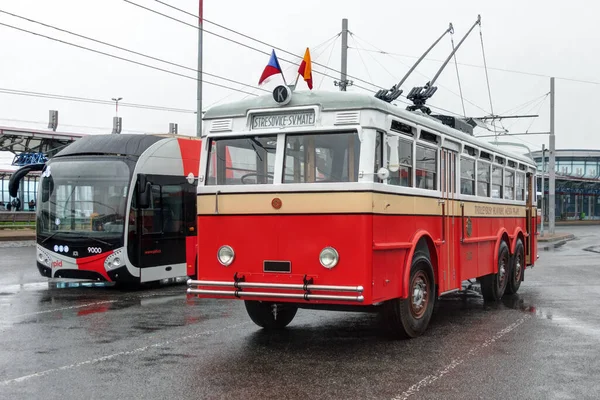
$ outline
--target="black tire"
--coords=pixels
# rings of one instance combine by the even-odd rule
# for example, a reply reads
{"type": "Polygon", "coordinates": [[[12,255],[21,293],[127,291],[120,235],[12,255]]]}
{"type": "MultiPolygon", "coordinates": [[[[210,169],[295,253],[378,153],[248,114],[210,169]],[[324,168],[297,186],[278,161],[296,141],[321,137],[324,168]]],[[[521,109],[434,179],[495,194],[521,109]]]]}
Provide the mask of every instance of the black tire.
{"type": "Polygon", "coordinates": [[[508,245],[502,240],[498,252],[498,273],[490,274],[481,278],[481,289],[484,300],[489,301],[497,301],[501,299],[505,292],[510,271],[510,255],[508,245]]]}
{"type": "Polygon", "coordinates": [[[432,315],[436,296],[433,270],[429,256],[426,252],[418,251],[414,254],[411,268],[408,298],[404,299],[393,299],[386,302],[382,311],[384,319],[392,335],[397,338],[406,339],[418,337],[426,331],[432,315]]]}
{"type": "Polygon", "coordinates": [[[515,251],[513,255],[513,260],[506,289],[506,294],[516,294],[520,287],[522,280],[523,272],[525,265],[525,252],[523,242],[518,238],[515,247],[515,251]]]}
{"type": "Polygon", "coordinates": [[[253,322],[264,329],[271,330],[284,329],[293,319],[297,312],[298,308],[295,306],[287,304],[246,300],[244,301],[247,312],[253,322]]]}

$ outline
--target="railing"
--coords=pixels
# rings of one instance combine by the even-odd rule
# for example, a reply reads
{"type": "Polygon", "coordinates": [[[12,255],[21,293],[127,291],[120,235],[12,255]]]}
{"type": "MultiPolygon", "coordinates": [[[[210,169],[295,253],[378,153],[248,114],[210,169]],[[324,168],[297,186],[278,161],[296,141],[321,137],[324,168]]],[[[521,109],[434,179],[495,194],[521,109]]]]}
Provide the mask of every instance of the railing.
{"type": "Polygon", "coordinates": [[[36,217],[36,213],[29,211],[19,211],[15,212],[11,211],[0,211],[0,229],[25,228],[30,228],[35,227],[36,217]]]}

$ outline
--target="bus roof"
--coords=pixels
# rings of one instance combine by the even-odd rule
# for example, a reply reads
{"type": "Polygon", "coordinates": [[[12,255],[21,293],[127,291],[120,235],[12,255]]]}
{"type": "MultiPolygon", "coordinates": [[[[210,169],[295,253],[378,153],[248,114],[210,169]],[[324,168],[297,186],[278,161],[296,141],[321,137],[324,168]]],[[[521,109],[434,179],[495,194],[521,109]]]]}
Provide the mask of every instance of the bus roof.
{"type": "Polygon", "coordinates": [[[418,111],[409,111],[376,98],[372,95],[362,93],[334,91],[294,91],[290,102],[285,107],[274,101],[272,94],[263,95],[225,104],[213,106],[206,111],[203,118],[205,120],[227,118],[246,117],[249,111],[254,110],[293,107],[311,106],[318,105],[322,111],[329,111],[359,109],[372,109],[396,116],[428,128],[435,130],[493,153],[509,157],[532,166],[536,164],[529,157],[507,151],[475,137],[443,124],[440,120],[418,111]]]}
{"type": "Polygon", "coordinates": [[[166,138],[157,135],[135,134],[108,134],[104,135],[91,135],[83,137],[66,147],[54,156],[54,158],[83,154],[118,154],[135,156],[139,156],[153,144],[166,138]]]}

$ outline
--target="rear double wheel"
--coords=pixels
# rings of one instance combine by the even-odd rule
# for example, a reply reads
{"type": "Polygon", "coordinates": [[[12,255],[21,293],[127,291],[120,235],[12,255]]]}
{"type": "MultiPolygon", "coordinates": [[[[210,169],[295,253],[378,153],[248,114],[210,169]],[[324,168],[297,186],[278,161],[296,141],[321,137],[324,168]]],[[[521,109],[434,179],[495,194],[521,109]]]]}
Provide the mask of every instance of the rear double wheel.
{"type": "Polygon", "coordinates": [[[245,300],[244,302],[248,314],[253,322],[257,325],[267,330],[272,330],[283,329],[292,321],[296,314],[298,309],[296,306],[290,304],[245,300]]]}
{"type": "Polygon", "coordinates": [[[480,279],[482,294],[485,301],[497,301],[501,299],[506,290],[509,278],[511,268],[510,265],[510,255],[508,245],[503,240],[500,244],[498,252],[498,269],[497,273],[490,274],[485,276],[480,279]]]}
{"type": "Polygon", "coordinates": [[[506,294],[516,294],[520,287],[523,276],[523,273],[525,265],[525,254],[524,247],[523,243],[521,239],[517,239],[511,267],[508,281],[506,289],[506,294]]]}
{"type": "Polygon", "coordinates": [[[394,337],[406,339],[418,337],[424,333],[428,326],[433,312],[434,303],[436,295],[435,291],[433,270],[428,252],[418,251],[414,255],[411,267],[408,298],[404,299],[392,299],[385,303],[383,311],[383,317],[387,324],[391,333],[394,337]]]}

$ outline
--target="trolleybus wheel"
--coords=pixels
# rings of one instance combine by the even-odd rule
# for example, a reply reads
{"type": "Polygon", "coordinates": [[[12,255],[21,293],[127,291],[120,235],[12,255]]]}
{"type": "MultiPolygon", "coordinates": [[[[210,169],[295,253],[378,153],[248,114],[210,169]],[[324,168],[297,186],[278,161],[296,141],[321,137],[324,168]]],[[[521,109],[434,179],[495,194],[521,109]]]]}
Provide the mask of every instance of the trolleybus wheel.
{"type": "Polygon", "coordinates": [[[414,255],[411,269],[408,298],[404,299],[393,299],[387,302],[384,309],[384,317],[387,321],[393,335],[400,338],[413,338],[422,335],[426,330],[432,315],[436,295],[435,290],[432,266],[428,254],[418,251],[414,255]]]}
{"type": "Polygon", "coordinates": [[[245,300],[244,302],[248,314],[253,322],[259,326],[271,330],[280,329],[284,328],[292,321],[296,314],[298,309],[296,306],[286,304],[267,302],[245,300]]]}
{"type": "Polygon", "coordinates": [[[498,273],[487,275],[481,278],[481,289],[484,300],[489,301],[497,301],[501,299],[506,289],[509,278],[510,270],[510,265],[509,248],[505,241],[501,241],[498,253],[498,273]]]}
{"type": "Polygon", "coordinates": [[[511,267],[508,281],[506,289],[506,294],[515,294],[519,289],[521,284],[523,271],[524,267],[524,246],[521,239],[517,239],[517,242],[515,248],[515,254],[514,252],[512,267],[511,267]]]}

